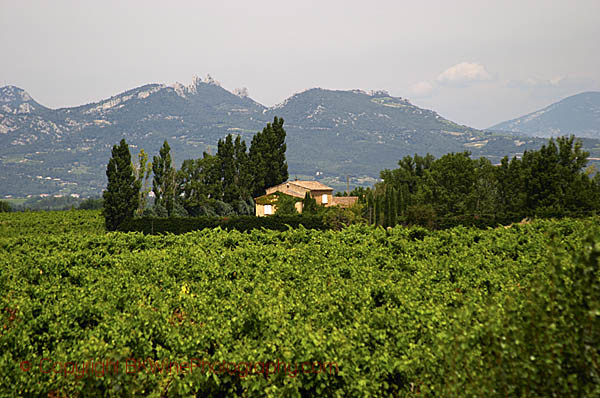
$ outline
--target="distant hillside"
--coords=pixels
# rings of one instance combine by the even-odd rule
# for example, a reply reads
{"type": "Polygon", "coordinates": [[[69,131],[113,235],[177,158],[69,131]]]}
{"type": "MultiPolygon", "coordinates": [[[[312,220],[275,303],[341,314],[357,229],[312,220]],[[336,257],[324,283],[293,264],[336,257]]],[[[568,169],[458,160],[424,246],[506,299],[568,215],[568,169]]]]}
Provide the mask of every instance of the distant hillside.
{"type": "Polygon", "coordinates": [[[490,130],[510,131],[529,136],[544,137],[554,137],[573,134],[579,137],[583,137],[600,139],[600,92],[586,92],[568,97],[545,108],[521,117],[492,126],[490,130]]]}
{"type": "Polygon", "coordinates": [[[291,177],[317,179],[336,188],[345,187],[346,176],[350,176],[351,185],[372,184],[383,168],[395,168],[399,159],[407,155],[431,153],[437,156],[450,152],[469,150],[476,156],[485,156],[497,163],[503,155],[515,155],[528,148],[538,148],[545,140],[488,133],[454,123],[429,110],[418,108],[405,99],[391,96],[385,92],[337,91],[314,88],[294,95],[278,106],[267,108],[246,96],[231,93],[209,78],[203,81],[196,77],[190,86],[151,84],[130,90],[99,102],[71,108],[49,109],[37,103],[22,89],[11,86],[0,88],[0,197],[48,194],[78,194],[85,196],[98,195],[106,185],[105,170],[112,146],[124,137],[130,143],[134,157],[141,147],[152,156],[156,154],[164,139],[169,140],[177,168],[184,159],[201,157],[204,150],[215,154],[217,141],[229,133],[240,134],[249,144],[252,136],[276,115],[284,118],[288,145],[287,155],[291,177]]]}

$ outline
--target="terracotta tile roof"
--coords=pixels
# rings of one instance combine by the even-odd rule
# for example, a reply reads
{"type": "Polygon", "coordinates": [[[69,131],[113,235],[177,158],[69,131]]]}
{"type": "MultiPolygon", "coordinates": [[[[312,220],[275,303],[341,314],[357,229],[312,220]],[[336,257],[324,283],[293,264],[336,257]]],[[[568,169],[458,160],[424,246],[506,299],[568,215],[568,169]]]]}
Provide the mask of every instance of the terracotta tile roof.
{"type": "Polygon", "coordinates": [[[334,189],[321,183],[317,181],[306,181],[296,180],[294,181],[288,181],[287,183],[296,185],[312,191],[313,190],[332,190],[334,189]]]}
{"type": "Polygon", "coordinates": [[[289,195],[292,196],[300,198],[304,198],[305,197],[305,193],[295,191],[291,189],[287,189],[284,193],[289,195]]]}

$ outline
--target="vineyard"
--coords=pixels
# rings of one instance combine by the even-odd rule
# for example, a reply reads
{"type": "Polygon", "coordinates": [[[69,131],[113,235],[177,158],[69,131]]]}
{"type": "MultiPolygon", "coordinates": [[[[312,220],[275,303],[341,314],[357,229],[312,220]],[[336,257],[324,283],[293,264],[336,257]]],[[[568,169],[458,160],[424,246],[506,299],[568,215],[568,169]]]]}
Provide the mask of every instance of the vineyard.
{"type": "Polygon", "coordinates": [[[0,213],[0,396],[340,396],[600,396],[600,218],[542,220],[483,230],[459,227],[441,231],[400,227],[387,229],[356,225],[339,231],[318,231],[299,228],[282,231],[255,230],[246,232],[206,229],[181,235],[145,235],[141,233],[105,232],[102,217],[95,211],[0,213]]]}

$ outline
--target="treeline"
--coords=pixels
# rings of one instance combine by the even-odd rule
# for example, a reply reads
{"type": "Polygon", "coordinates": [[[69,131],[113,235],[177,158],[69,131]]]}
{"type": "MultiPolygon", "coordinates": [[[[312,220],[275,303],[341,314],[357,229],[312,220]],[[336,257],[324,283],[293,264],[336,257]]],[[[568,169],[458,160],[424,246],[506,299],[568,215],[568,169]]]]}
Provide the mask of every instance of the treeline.
{"type": "Polygon", "coordinates": [[[103,212],[108,230],[115,230],[125,219],[136,216],[164,217],[250,215],[254,215],[254,203],[252,198],[264,194],[267,187],[279,184],[288,179],[288,169],[285,154],[286,150],[284,122],[282,118],[275,117],[273,123],[268,123],[264,129],[253,136],[250,147],[238,135],[235,139],[231,134],[218,142],[216,155],[204,152],[201,158],[184,160],[179,171],[173,165],[169,144],[166,139],[157,156],[150,162],[143,149],[139,152],[136,164],[132,163],[128,145],[124,139],[113,147],[112,156],[107,167],[108,186],[103,195],[104,201],[103,212]]]}
{"type": "Polygon", "coordinates": [[[380,175],[382,182],[375,185],[373,189],[358,189],[353,192],[364,205],[363,216],[372,224],[391,226],[402,223],[439,227],[455,224],[502,223],[519,220],[525,217],[551,217],[574,216],[591,214],[600,208],[600,176],[592,165],[586,168],[589,154],[581,149],[581,143],[572,136],[552,139],[538,151],[525,151],[521,158],[504,157],[499,165],[493,165],[487,158],[471,159],[469,152],[447,154],[438,159],[429,154],[423,157],[418,155],[405,157],[398,162],[399,168],[392,170],[383,170],[380,175]]]}
{"type": "Polygon", "coordinates": [[[37,197],[27,198],[24,202],[17,204],[12,204],[7,201],[0,201],[0,212],[11,212],[34,211],[63,211],[76,209],[87,210],[102,209],[102,199],[94,197],[85,199],[68,196],[61,196],[59,197],[37,197]]]}
{"type": "MultiPolygon", "coordinates": [[[[185,160],[175,176],[175,195],[189,215],[196,216],[203,215],[254,214],[254,205],[252,198],[264,194],[266,188],[288,180],[288,168],[285,156],[286,148],[285,139],[286,133],[283,127],[283,119],[275,117],[274,121],[253,137],[248,151],[245,142],[238,135],[234,140],[231,134],[223,140],[219,140],[216,155],[204,153],[202,158],[185,160]]],[[[157,199],[161,197],[161,193],[153,190],[157,199]]],[[[168,204],[165,209],[171,215],[168,204]]]]}
{"type": "MultiPolygon", "coordinates": [[[[527,217],[587,216],[600,209],[600,175],[593,166],[587,167],[589,153],[582,150],[582,144],[572,136],[552,139],[538,150],[524,152],[521,157],[503,158],[500,164],[494,165],[486,158],[472,159],[469,152],[449,153],[436,160],[432,155],[405,157],[399,161],[397,169],[381,171],[381,181],[372,188],[357,188],[349,194],[360,198],[358,204],[348,211],[340,209],[312,209],[312,203],[303,203],[307,213],[320,214],[328,225],[338,228],[344,225],[363,222],[387,227],[399,224],[443,228],[461,225],[484,227],[515,222],[527,217]]],[[[219,141],[215,155],[204,152],[202,158],[185,160],[178,171],[173,166],[169,146],[166,141],[151,163],[143,150],[139,153],[137,164],[132,164],[126,140],[113,147],[113,155],[107,167],[108,185],[103,195],[103,212],[108,230],[115,230],[124,220],[133,216],[160,217],[181,217],[253,215],[255,205],[252,198],[265,194],[265,188],[287,181],[288,177],[283,119],[276,118],[253,137],[249,149],[241,138],[230,135],[219,141]],[[148,202],[153,195],[153,203],[148,202]]],[[[278,205],[280,214],[295,214],[294,204],[299,199],[283,197],[278,205]]]]}

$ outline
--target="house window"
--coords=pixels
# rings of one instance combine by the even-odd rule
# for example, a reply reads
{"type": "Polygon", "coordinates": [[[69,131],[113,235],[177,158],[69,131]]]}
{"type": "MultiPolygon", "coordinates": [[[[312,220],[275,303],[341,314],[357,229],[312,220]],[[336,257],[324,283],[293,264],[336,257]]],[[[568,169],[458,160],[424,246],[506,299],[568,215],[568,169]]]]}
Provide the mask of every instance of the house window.
{"type": "Polygon", "coordinates": [[[264,208],[264,214],[267,215],[271,215],[273,214],[272,209],[272,205],[265,205],[264,208]]]}
{"type": "Polygon", "coordinates": [[[328,202],[327,195],[325,194],[322,195],[322,200],[321,200],[323,204],[327,204],[328,202]]]}

